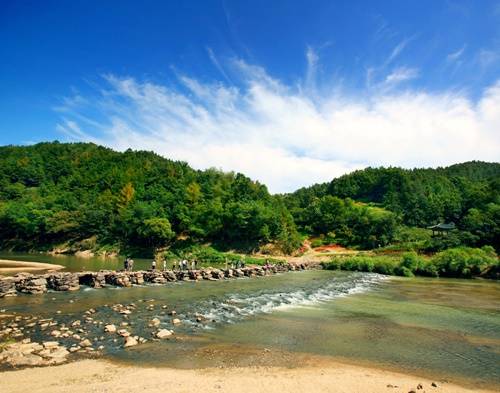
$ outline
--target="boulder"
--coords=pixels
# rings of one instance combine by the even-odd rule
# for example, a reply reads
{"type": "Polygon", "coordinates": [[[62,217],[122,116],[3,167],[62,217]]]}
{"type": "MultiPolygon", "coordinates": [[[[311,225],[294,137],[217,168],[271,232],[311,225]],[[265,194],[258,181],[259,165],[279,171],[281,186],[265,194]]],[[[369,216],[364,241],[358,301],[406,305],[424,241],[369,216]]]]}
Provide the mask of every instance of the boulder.
{"type": "Polygon", "coordinates": [[[47,274],[47,283],[49,288],[58,291],[74,291],[80,289],[79,279],[79,275],[75,273],[65,272],[61,272],[57,273],[47,274]]]}
{"type": "Polygon", "coordinates": [[[158,327],[160,325],[161,321],[157,318],[154,318],[150,321],[149,326],[150,327],[158,327]]]}
{"type": "Polygon", "coordinates": [[[128,273],[130,282],[135,285],[142,285],[144,282],[144,277],[142,272],[130,272],[128,273]]]}
{"type": "Polygon", "coordinates": [[[46,341],[48,342],[43,342],[43,344],[42,344],[45,349],[49,349],[54,348],[59,346],[59,342],[55,341],[46,341]]]}
{"type": "Polygon", "coordinates": [[[64,347],[58,347],[50,353],[48,357],[49,357],[48,363],[52,365],[59,364],[60,364],[66,361],[68,356],[70,352],[64,347]]]}
{"type": "Polygon", "coordinates": [[[30,294],[39,294],[47,292],[47,280],[43,277],[33,276],[19,281],[16,286],[18,291],[23,293],[30,294]]]}
{"type": "Polygon", "coordinates": [[[173,335],[173,333],[171,330],[165,329],[161,329],[156,332],[155,336],[160,339],[164,339],[169,337],[173,335]]]}
{"type": "Polygon", "coordinates": [[[117,330],[116,326],[113,324],[112,324],[105,325],[105,329],[104,327],[105,332],[111,333],[115,333],[117,330]]]}
{"type": "Polygon", "coordinates": [[[101,288],[105,286],[106,284],[106,277],[104,272],[85,272],[79,274],[79,281],[80,285],[86,285],[95,288],[101,288]]]}
{"type": "Polygon", "coordinates": [[[79,343],[79,344],[80,347],[84,348],[91,347],[92,345],[91,341],[89,339],[85,339],[83,340],[79,343]]]}
{"type": "Polygon", "coordinates": [[[14,354],[12,356],[8,356],[4,361],[13,367],[28,366],[41,366],[46,364],[46,361],[42,357],[35,354],[20,355],[14,354]]]}
{"type": "Polygon", "coordinates": [[[130,332],[129,332],[125,329],[121,329],[117,331],[118,335],[123,336],[121,337],[126,337],[130,336],[130,332]]]}
{"type": "Polygon", "coordinates": [[[130,287],[132,284],[126,272],[107,272],[105,276],[105,279],[106,283],[112,285],[122,287],[130,287]]]}
{"type": "Polygon", "coordinates": [[[127,336],[126,338],[125,336],[125,342],[124,347],[129,347],[138,345],[138,342],[135,338],[131,336],[127,336]]]}

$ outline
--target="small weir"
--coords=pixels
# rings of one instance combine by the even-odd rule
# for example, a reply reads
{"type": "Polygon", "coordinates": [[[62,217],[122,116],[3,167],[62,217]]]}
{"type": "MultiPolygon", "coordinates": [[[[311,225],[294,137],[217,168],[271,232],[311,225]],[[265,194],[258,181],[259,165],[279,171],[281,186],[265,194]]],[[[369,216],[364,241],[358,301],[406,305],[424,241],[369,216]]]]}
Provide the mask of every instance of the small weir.
{"type": "Polygon", "coordinates": [[[194,270],[181,270],[175,271],[171,270],[127,271],[72,272],[59,272],[40,274],[20,273],[12,277],[6,277],[0,278],[0,298],[14,296],[19,293],[30,294],[41,294],[50,290],[59,291],[77,291],[83,286],[94,288],[102,288],[107,286],[124,287],[130,287],[135,285],[154,284],[165,284],[169,282],[209,280],[214,281],[226,279],[249,277],[264,276],[284,272],[299,270],[305,270],[307,266],[303,264],[280,264],[266,267],[253,266],[235,269],[228,268],[224,270],[213,268],[194,270]]]}

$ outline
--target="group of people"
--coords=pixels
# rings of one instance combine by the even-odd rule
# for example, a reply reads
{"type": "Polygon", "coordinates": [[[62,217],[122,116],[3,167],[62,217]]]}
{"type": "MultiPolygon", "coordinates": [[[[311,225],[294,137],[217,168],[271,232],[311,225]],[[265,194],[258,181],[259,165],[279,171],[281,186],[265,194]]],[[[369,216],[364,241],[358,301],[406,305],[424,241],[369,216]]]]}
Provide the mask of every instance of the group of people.
{"type": "MultiPolygon", "coordinates": [[[[198,270],[198,262],[195,258],[189,262],[186,258],[179,261],[174,260],[172,267],[172,271],[180,270],[178,271],[194,270],[198,270]]],[[[130,257],[126,257],[124,261],[124,271],[133,271],[134,261],[130,257]]],[[[236,261],[231,261],[230,267],[233,269],[239,269],[245,267],[245,259],[240,259],[236,261]]],[[[157,270],[157,263],[156,259],[151,262],[151,270],[157,270]]],[[[163,258],[163,271],[167,271],[167,259],[163,258]]],[[[265,268],[267,269],[271,267],[269,260],[266,260],[265,268]]],[[[226,269],[229,267],[227,259],[226,257],[226,269]]]]}
{"type": "MultiPolygon", "coordinates": [[[[174,271],[179,270],[179,271],[192,270],[197,270],[198,266],[198,261],[194,258],[189,264],[188,260],[184,259],[180,261],[174,260],[172,267],[173,272],[174,271]]],[[[156,260],[152,260],[151,270],[156,270],[157,266],[157,264],[156,260]]],[[[163,258],[163,271],[167,271],[167,260],[163,258]]]]}
{"type": "Polygon", "coordinates": [[[190,263],[187,259],[184,259],[178,262],[175,259],[172,266],[172,270],[183,270],[181,271],[188,270],[197,270],[198,266],[198,262],[196,259],[192,259],[190,263]]]}
{"type": "Polygon", "coordinates": [[[130,257],[126,257],[124,261],[124,270],[127,271],[132,271],[133,269],[134,261],[130,257]]]}
{"type": "MultiPolygon", "coordinates": [[[[239,259],[239,260],[235,262],[236,261],[231,261],[231,269],[237,269],[244,268],[245,266],[245,260],[243,259],[239,259]]],[[[226,269],[228,266],[227,260],[226,259],[226,269]]]]}

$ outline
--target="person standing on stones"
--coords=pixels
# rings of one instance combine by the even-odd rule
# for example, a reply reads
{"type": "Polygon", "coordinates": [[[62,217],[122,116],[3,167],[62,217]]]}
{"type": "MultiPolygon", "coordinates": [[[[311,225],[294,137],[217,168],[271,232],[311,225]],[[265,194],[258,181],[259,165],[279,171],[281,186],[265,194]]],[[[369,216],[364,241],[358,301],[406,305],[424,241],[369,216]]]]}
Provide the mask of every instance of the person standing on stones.
{"type": "Polygon", "coordinates": [[[124,270],[127,271],[128,271],[129,267],[129,259],[127,256],[124,261],[124,270]]]}
{"type": "Polygon", "coordinates": [[[152,261],[151,270],[154,271],[156,270],[156,260],[154,260],[152,261]]]}
{"type": "Polygon", "coordinates": [[[166,271],[167,269],[167,261],[165,257],[163,260],[163,271],[166,271]]]}
{"type": "Polygon", "coordinates": [[[128,262],[128,269],[129,271],[133,271],[134,261],[133,259],[129,259],[128,262]]]}
{"type": "Polygon", "coordinates": [[[173,261],[172,270],[175,271],[177,266],[177,261],[175,258],[173,261]]]}
{"type": "Polygon", "coordinates": [[[191,270],[195,270],[195,261],[194,258],[191,262],[191,270]]]}

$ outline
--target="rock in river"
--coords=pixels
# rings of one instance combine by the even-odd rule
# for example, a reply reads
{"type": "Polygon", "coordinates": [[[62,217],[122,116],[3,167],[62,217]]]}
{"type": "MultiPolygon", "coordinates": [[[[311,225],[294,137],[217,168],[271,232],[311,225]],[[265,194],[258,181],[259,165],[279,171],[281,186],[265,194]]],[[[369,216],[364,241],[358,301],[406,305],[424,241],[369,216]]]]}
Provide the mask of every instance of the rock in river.
{"type": "Polygon", "coordinates": [[[125,336],[125,342],[124,347],[129,347],[138,345],[138,342],[135,338],[131,336],[127,336],[126,338],[125,336]]]}
{"type": "Polygon", "coordinates": [[[106,325],[104,329],[106,331],[104,332],[114,333],[118,330],[117,329],[115,325],[113,324],[110,324],[106,325]]]}
{"type": "Polygon", "coordinates": [[[160,329],[155,335],[157,338],[162,339],[170,337],[173,333],[171,330],[165,329],[160,329]]]}

